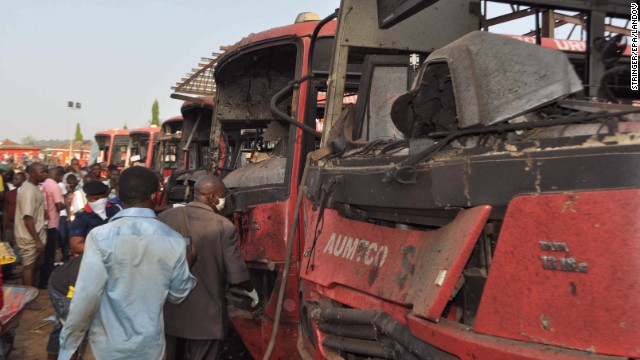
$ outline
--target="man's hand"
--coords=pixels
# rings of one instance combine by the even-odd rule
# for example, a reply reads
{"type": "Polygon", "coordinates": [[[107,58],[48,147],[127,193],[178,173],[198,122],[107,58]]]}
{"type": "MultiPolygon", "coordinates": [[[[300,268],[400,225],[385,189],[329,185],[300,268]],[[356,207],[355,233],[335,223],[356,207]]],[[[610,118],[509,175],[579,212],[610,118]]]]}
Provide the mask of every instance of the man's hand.
{"type": "Polygon", "coordinates": [[[254,288],[251,292],[244,290],[242,290],[243,294],[248,297],[252,299],[251,307],[254,308],[258,305],[259,301],[259,298],[257,293],[255,289],[254,288]]]}
{"type": "Polygon", "coordinates": [[[38,238],[36,239],[35,240],[36,252],[39,253],[43,253],[45,249],[45,246],[42,241],[38,238]]]}
{"type": "Polygon", "coordinates": [[[186,259],[189,266],[190,268],[196,260],[197,259],[197,255],[196,248],[194,244],[192,244],[191,247],[191,251],[187,253],[186,258],[186,259]]]}

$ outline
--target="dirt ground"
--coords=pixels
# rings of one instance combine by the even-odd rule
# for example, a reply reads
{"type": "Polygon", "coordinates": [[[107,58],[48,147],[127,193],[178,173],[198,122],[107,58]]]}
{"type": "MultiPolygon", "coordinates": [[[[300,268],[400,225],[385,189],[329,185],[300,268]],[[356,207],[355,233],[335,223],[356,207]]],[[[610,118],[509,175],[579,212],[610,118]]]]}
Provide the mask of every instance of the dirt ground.
{"type": "MultiPolygon", "coordinates": [[[[7,360],[42,360],[47,358],[46,348],[50,333],[53,327],[53,321],[44,320],[55,314],[50,300],[46,290],[40,290],[40,295],[34,300],[43,306],[43,310],[33,310],[25,309],[20,318],[20,323],[17,331],[13,350],[7,360]]],[[[88,348],[82,359],[91,360],[95,359],[88,348]]]]}
{"type": "MultiPolygon", "coordinates": [[[[46,348],[50,333],[53,327],[53,321],[47,319],[55,315],[47,290],[39,290],[39,295],[34,301],[42,305],[42,310],[34,310],[24,309],[19,320],[20,322],[17,330],[13,349],[7,360],[43,360],[47,358],[46,348]]],[[[250,360],[252,359],[236,332],[231,328],[228,337],[223,346],[223,351],[221,355],[221,359],[228,360],[250,360]]],[[[84,360],[95,360],[95,359],[88,344],[82,358],[84,360]]],[[[4,284],[20,284],[20,279],[4,280],[4,284]]],[[[20,274],[20,267],[16,267],[14,274],[20,274]]]]}

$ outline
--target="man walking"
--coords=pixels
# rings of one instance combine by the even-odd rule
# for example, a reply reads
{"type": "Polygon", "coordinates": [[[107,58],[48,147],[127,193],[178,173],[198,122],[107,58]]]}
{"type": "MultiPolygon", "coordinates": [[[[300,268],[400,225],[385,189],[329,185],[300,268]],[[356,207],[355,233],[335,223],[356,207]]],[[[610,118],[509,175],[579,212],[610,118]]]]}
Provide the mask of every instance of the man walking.
{"type": "Polygon", "coordinates": [[[178,305],[167,303],[165,307],[165,330],[167,341],[167,360],[180,359],[195,359],[217,359],[221,348],[221,343],[227,331],[228,319],[225,291],[226,283],[238,284],[253,301],[252,306],[257,306],[258,296],[249,279],[249,272],[238,248],[235,227],[229,220],[217,214],[224,206],[225,187],[220,179],[212,175],[207,175],[197,180],[194,187],[195,193],[194,201],[183,207],[168,210],[157,216],[160,220],[185,236],[190,236],[198,252],[198,259],[192,267],[192,271],[198,282],[191,295],[182,303],[178,305]]]}
{"type": "Polygon", "coordinates": [[[46,167],[40,163],[35,163],[27,167],[28,179],[20,188],[17,194],[17,200],[14,231],[17,244],[19,248],[22,259],[23,267],[23,285],[35,286],[34,277],[38,272],[42,253],[44,252],[46,240],[45,207],[44,195],[37,185],[45,181],[47,177],[46,167]]]}
{"type": "Polygon", "coordinates": [[[86,195],[88,202],[84,209],[77,212],[74,220],[69,226],[69,230],[73,252],[78,255],[67,263],[53,271],[51,275],[48,290],[53,307],[56,313],[56,319],[47,346],[48,359],[57,359],[60,347],[60,334],[67,317],[71,300],[73,296],[79,272],[86,237],[92,229],[105,224],[122,209],[118,206],[107,202],[107,193],[110,188],[101,182],[93,181],[84,185],[83,190],[86,195]]]}
{"type": "Polygon", "coordinates": [[[40,272],[39,283],[38,287],[46,290],[50,274],[53,270],[54,266],[57,245],[60,241],[60,233],[58,229],[60,222],[60,212],[65,209],[65,206],[61,190],[58,184],[59,173],[57,168],[52,168],[48,170],[48,178],[42,183],[42,188],[46,198],[45,204],[48,217],[47,226],[47,243],[45,247],[44,258],[44,262],[40,272]]]}
{"type": "MultiPolygon", "coordinates": [[[[157,220],[153,211],[157,181],[152,171],[142,167],[132,167],[122,172],[119,183],[119,195],[125,208],[114,216],[108,224],[93,229],[87,236],[82,260],[68,317],[62,331],[59,359],[68,360],[78,347],[87,329],[93,353],[99,359],[161,359],[166,345],[163,334],[164,324],[162,311],[165,300],[176,303],[183,301],[197,282],[189,272],[184,239],[181,235],[157,220]]],[[[189,262],[195,260],[195,253],[190,251],[189,262]]]]}

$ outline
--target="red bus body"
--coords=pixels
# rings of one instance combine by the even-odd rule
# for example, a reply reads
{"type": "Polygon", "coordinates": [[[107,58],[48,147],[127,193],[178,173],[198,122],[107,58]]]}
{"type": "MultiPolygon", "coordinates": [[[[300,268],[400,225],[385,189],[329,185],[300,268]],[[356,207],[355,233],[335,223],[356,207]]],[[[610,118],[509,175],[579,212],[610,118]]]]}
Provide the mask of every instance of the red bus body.
{"type": "Polygon", "coordinates": [[[154,169],[154,151],[160,132],[160,127],[149,127],[145,128],[137,128],[130,131],[130,140],[127,152],[128,159],[125,166],[127,166],[139,164],[151,169],[154,169]]]}
{"type": "Polygon", "coordinates": [[[178,171],[188,171],[206,168],[209,151],[210,149],[209,144],[212,120],[215,102],[213,96],[202,96],[193,101],[185,101],[181,107],[181,111],[183,120],[182,133],[180,141],[180,148],[182,153],[177,164],[178,171]]]}
{"type": "Polygon", "coordinates": [[[171,175],[174,170],[181,170],[177,168],[178,161],[182,154],[180,144],[183,132],[183,116],[174,116],[164,121],[161,126],[161,131],[158,139],[158,143],[154,150],[155,171],[160,172],[165,178],[171,175]]]}
{"type": "Polygon", "coordinates": [[[115,165],[120,169],[124,168],[126,159],[127,148],[129,141],[129,130],[119,129],[113,129],[109,130],[102,130],[96,133],[94,137],[99,147],[100,153],[98,157],[99,162],[105,162],[109,165],[115,165]]]}
{"type": "MultiPolygon", "coordinates": [[[[301,240],[298,232],[294,237],[294,260],[289,269],[289,277],[282,279],[286,255],[286,248],[297,195],[299,190],[298,186],[307,150],[302,144],[309,144],[308,135],[293,125],[286,130],[287,136],[283,143],[287,144],[286,157],[287,168],[268,169],[267,163],[276,158],[270,157],[264,162],[251,165],[239,165],[252,170],[240,170],[227,167],[232,158],[243,164],[253,161],[251,149],[270,146],[268,141],[251,141],[252,136],[261,136],[272,129],[261,129],[261,121],[274,118],[265,110],[268,99],[278,89],[268,84],[273,87],[257,94],[260,104],[253,104],[246,109],[248,118],[260,112],[259,119],[242,119],[244,114],[231,112],[232,120],[224,114],[233,106],[234,99],[228,97],[235,89],[225,90],[215,78],[219,87],[216,94],[216,107],[210,146],[218,152],[213,161],[219,160],[214,168],[225,176],[225,182],[238,201],[233,219],[238,229],[241,252],[252,272],[252,276],[261,286],[257,286],[264,313],[257,317],[249,312],[241,310],[243,301],[232,301],[234,310],[230,311],[230,319],[254,358],[261,358],[265,352],[273,326],[277,299],[277,290],[283,281],[287,283],[286,304],[281,316],[276,348],[271,358],[288,358],[297,356],[297,342],[300,324],[299,291],[298,245],[301,240]],[[241,182],[273,176],[276,171],[284,171],[282,182],[277,184],[233,185],[228,180],[238,171],[247,171],[246,176],[236,176],[241,182]],[[243,127],[258,127],[258,132],[237,129],[243,127]],[[223,108],[221,100],[233,102],[223,108]],[[232,134],[235,130],[237,138],[233,141],[232,134]]],[[[221,56],[215,75],[226,76],[226,67],[235,69],[236,57],[249,58],[253,52],[287,51],[292,54],[285,61],[291,69],[286,76],[293,80],[306,76],[310,53],[310,38],[318,22],[314,21],[275,28],[246,37],[221,56]]],[[[303,82],[292,97],[292,102],[284,101],[282,107],[289,109],[296,122],[304,122],[307,103],[317,104],[317,96],[314,92],[312,100],[307,99],[308,82],[303,82]]],[[[336,22],[331,22],[320,30],[319,38],[326,38],[334,36],[336,22]]]]}
{"type": "MultiPolygon", "coordinates": [[[[264,357],[278,311],[282,311],[274,350],[269,358],[394,358],[396,340],[406,340],[407,358],[478,359],[605,359],[638,357],[638,306],[636,290],[640,285],[635,274],[637,250],[633,209],[639,208],[637,184],[628,185],[622,175],[609,186],[602,175],[617,169],[606,160],[592,165],[580,155],[592,156],[589,149],[567,147],[566,163],[556,165],[552,147],[544,148],[539,158],[507,148],[486,160],[472,151],[451,161],[448,157],[434,159],[433,169],[423,163],[421,177],[404,179],[400,170],[390,183],[385,174],[409,154],[409,146],[395,137],[335,151],[327,144],[312,158],[299,217],[294,217],[305,156],[315,148],[304,131],[291,125],[282,184],[260,183],[284,168],[271,165],[279,159],[275,149],[260,158],[272,124],[285,122],[269,112],[264,100],[274,94],[272,87],[286,61],[277,57],[278,46],[295,44],[295,67],[290,80],[304,79],[308,73],[310,36],[318,22],[309,22],[269,30],[243,38],[220,58],[216,71],[216,108],[211,133],[212,167],[220,171],[231,194],[225,212],[236,224],[241,252],[250,269],[261,300],[261,310],[249,309],[243,300],[230,296],[230,319],[254,358],[264,357]],[[526,179],[528,188],[508,193],[507,186],[526,179]],[[269,59],[271,71],[254,71],[260,59],[269,59]],[[630,294],[628,300],[608,294],[601,284],[606,282],[613,294],[630,294]],[[286,279],[284,273],[289,244],[293,249],[286,279]],[[278,290],[286,285],[282,304],[278,303],[278,290]],[[298,230],[290,235],[290,225],[297,220],[298,230]],[[573,173],[562,173],[563,166],[574,166],[573,173]],[[621,247],[612,249],[606,245],[615,241],[621,247]],[[590,172],[593,165],[608,167],[590,172]],[[615,285],[608,282],[617,270],[615,285]],[[602,322],[606,328],[592,330],[602,322]],[[560,191],[554,182],[564,184],[560,191]]],[[[458,38],[453,32],[431,47],[409,48],[411,41],[428,37],[429,32],[413,34],[417,27],[405,27],[408,46],[400,46],[405,37],[367,45],[345,35],[334,48],[348,64],[331,64],[325,102],[313,89],[319,84],[301,80],[291,91],[291,101],[280,101],[278,109],[296,121],[320,129],[324,124],[315,110],[326,103],[339,109],[353,100],[367,103],[357,90],[366,72],[364,56],[373,55],[375,61],[392,56],[407,57],[417,52],[424,56],[458,38]],[[332,99],[332,85],[345,79],[343,86],[353,91],[332,99]],[[353,40],[354,55],[344,49],[353,40]]],[[[584,53],[579,42],[542,39],[542,45],[569,53],[584,53]]],[[[375,12],[375,2],[352,0],[342,17],[366,7],[368,16],[375,12]]],[[[336,22],[330,22],[320,30],[320,37],[335,36],[336,22]]],[[[421,150],[433,145],[420,139],[411,144],[421,150]]],[[[350,25],[354,32],[374,15],[350,25]]],[[[378,85],[384,96],[378,98],[393,98],[382,83],[378,85]]],[[[362,118],[376,118],[373,105],[362,118]]],[[[441,3],[442,7],[455,14],[455,6],[441,3]]],[[[635,125],[623,124],[628,132],[639,130],[635,125]]],[[[614,153],[602,155],[622,162],[614,153]]],[[[477,27],[477,19],[470,18],[468,24],[477,27]]],[[[325,130],[323,136],[340,136],[325,130]]],[[[390,68],[400,63],[383,63],[390,68]]]]}

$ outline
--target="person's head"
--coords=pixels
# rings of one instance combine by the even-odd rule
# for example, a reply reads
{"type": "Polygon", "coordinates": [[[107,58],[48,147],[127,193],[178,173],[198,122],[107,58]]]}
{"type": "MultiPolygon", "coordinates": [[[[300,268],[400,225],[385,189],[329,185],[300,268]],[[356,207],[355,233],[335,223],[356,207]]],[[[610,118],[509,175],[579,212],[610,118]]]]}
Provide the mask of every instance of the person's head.
{"type": "Polygon", "coordinates": [[[13,180],[15,175],[15,173],[12,169],[8,171],[7,171],[4,173],[2,175],[4,182],[5,183],[12,183],[13,180]]]}
{"type": "Polygon", "coordinates": [[[57,182],[59,177],[60,177],[57,167],[52,168],[48,169],[48,177],[52,179],[57,182]]]}
{"type": "Polygon", "coordinates": [[[109,170],[109,175],[110,187],[116,189],[117,189],[118,183],[119,181],[120,171],[116,168],[109,170]]]}
{"type": "Polygon", "coordinates": [[[156,199],[156,193],[158,189],[158,181],[156,176],[153,171],[144,167],[133,166],[124,170],[119,177],[118,190],[118,195],[125,208],[130,207],[135,207],[154,208],[156,199]]]}
{"type": "Polygon", "coordinates": [[[98,163],[94,164],[90,167],[90,172],[93,176],[94,177],[98,179],[101,177],[102,167],[98,163]]]}
{"type": "Polygon", "coordinates": [[[5,183],[9,182],[10,181],[9,177],[10,175],[9,174],[12,170],[10,166],[10,165],[4,163],[0,163],[0,175],[3,179],[5,183]]]}
{"type": "Polygon", "coordinates": [[[94,181],[83,185],[83,190],[86,195],[87,202],[92,203],[104,198],[107,198],[109,187],[102,182],[98,181],[94,181]]]}
{"type": "Polygon", "coordinates": [[[67,176],[66,181],[70,191],[72,192],[76,190],[77,185],[79,184],[79,180],[78,179],[75,175],[71,174],[67,176]]]}
{"type": "Polygon", "coordinates": [[[106,220],[106,209],[108,201],[107,196],[109,191],[109,187],[100,181],[94,181],[84,185],[83,190],[86,196],[87,203],[92,210],[102,218],[106,220]]]}
{"type": "Polygon", "coordinates": [[[40,163],[33,163],[27,167],[27,173],[29,176],[29,181],[34,184],[38,184],[44,182],[47,177],[47,168],[44,164],[40,163]]]}
{"type": "Polygon", "coordinates": [[[226,192],[226,188],[223,182],[217,176],[211,175],[206,175],[199,178],[196,182],[194,186],[195,193],[194,197],[195,201],[202,203],[210,207],[216,212],[220,212],[224,207],[226,192]]]}
{"type": "Polygon", "coordinates": [[[70,167],[72,172],[78,173],[80,171],[80,167],[79,160],[76,158],[72,158],[70,162],[70,167]]]}
{"type": "Polygon", "coordinates": [[[90,173],[88,173],[84,176],[83,181],[83,183],[87,183],[98,180],[90,173]]]}
{"type": "Polygon", "coordinates": [[[18,188],[23,184],[26,179],[25,174],[23,173],[16,173],[13,177],[13,179],[12,184],[17,188],[18,188]]]}
{"type": "Polygon", "coordinates": [[[119,174],[119,171],[116,165],[112,164],[107,166],[108,172],[111,173],[113,171],[118,171],[119,174]]]}

